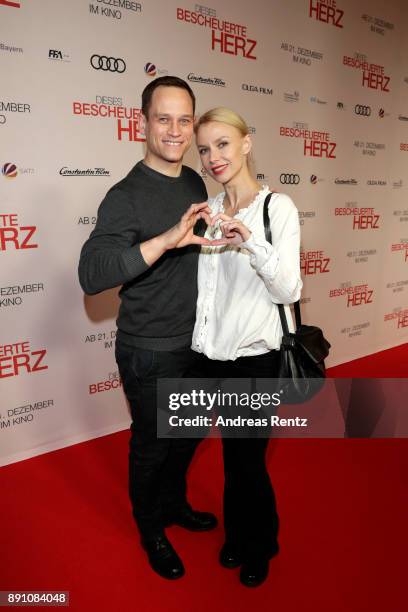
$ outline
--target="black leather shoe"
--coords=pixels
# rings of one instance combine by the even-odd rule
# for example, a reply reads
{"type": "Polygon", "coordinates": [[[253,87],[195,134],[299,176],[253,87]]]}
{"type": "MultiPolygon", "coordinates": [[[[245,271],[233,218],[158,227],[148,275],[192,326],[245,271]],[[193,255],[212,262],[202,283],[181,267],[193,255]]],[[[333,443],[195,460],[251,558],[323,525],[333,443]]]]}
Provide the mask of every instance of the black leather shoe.
{"type": "Polygon", "coordinates": [[[172,525],[177,525],[182,527],[191,531],[207,531],[215,528],[218,523],[216,516],[211,513],[205,512],[195,511],[189,508],[186,508],[164,518],[164,524],[167,528],[172,525]]]}
{"type": "Polygon", "coordinates": [[[220,552],[219,559],[221,565],[226,568],[230,569],[234,569],[240,566],[242,563],[241,557],[234,546],[225,542],[220,552]]]}
{"type": "Polygon", "coordinates": [[[243,564],[240,571],[240,582],[244,585],[248,587],[256,587],[260,585],[264,582],[268,575],[269,569],[269,561],[264,559],[260,560],[253,560],[249,562],[243,564]]]}
{"type": "Polygon", "coordinates": [[[166,536],[162,535],[150,540],[142,540],[142,545],[147,553],[151,567],[158,574],[164,578],[169,579],[174,579],[181,578],[185,572],[184,567],[182,562],[169,541],[166,536]]]}

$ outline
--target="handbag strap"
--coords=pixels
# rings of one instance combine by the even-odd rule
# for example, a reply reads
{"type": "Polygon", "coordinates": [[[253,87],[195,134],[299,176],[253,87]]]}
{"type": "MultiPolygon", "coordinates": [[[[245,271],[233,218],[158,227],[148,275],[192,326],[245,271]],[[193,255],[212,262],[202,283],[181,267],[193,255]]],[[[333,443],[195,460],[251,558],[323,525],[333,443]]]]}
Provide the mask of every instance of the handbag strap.
{"type": "MultiPolygon", "coordinates": [[[[272,237],[270,225],[270,221],[269,212],[268,208],[270,200],[275,191],[268,193],[264,201],[263,212],[263,221],[266,240],[272,245],[272,237]]],[[[287,320],[286,315],[283,304],[277,304],[282,328],[284,335],[287,335],[289,332],[287,320]]],[[[301,317],[300,304],[299,300],[294,303],[294,307],[296,326],[297,331],[301,325],[301,317]]]]}

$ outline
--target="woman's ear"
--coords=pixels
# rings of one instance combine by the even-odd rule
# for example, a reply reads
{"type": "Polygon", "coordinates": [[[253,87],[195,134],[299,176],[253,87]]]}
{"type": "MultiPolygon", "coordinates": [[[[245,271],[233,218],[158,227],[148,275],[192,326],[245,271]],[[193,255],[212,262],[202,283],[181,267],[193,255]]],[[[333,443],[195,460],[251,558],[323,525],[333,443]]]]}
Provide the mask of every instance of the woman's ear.
{"type": "Polygon", "coordinates": [[[242,153],[246,155],[251,151],[252,147],[252,141],[250,136],[249,134],[243,137],[242,153]]]}

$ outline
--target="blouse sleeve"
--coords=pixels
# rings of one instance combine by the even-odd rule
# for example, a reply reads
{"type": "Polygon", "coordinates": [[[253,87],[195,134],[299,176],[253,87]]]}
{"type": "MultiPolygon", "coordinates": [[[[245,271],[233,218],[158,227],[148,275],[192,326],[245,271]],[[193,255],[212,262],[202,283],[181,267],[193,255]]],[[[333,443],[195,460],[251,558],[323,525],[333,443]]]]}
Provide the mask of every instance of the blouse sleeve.
{"type": "Polygon", "coordinates": [[[288,304],[297,301],[300,297],[302,286],[300,271],[300,228],[298,212],[291,198],[284,194],[279,194],[276,198],[272,198],[269,204],[269,213],[272,238],[272,245],[266,240],[265,236],[260,235],[253,232],[248,240],[239,245],[249,251],[251,265],[262,278],[274,303],[288,304]]]}

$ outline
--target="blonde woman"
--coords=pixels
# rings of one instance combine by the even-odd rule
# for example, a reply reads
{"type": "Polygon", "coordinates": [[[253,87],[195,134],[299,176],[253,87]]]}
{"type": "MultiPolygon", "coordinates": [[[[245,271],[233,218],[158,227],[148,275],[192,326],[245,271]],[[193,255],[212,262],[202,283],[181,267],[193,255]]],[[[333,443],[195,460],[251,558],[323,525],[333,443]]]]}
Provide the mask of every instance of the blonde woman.
{"type": "MultiPolygon", "coordinates": [[[[195,129],[197,146],[203,167],[210,177],[223,186],[223,191],[209,202],[212,219],[204,237],[213,241],[212,246],[202,246],[199,260],[197,309],[192,348],[199,353],[199,374],[204,377],[278,377],[278,357],[282,333],[277,304],[289,304],[299,299],[302,285],[299,263],[300,233],[297,209],[289,196],[277,193],[272,195],[268,206],[273,245],[267,242],[264,235],[263,214],[264,201],[270,190],[267,185],[260,186],[252,176],[249,160],[252,144],[246,122],[234,111],[220,106],[207,112],[199,119],[195,129]]],[[[225,542],[220,553],[220,563],[227,568],[240,567],[240,581],[246,586],[259,586],[268,576],[270,558],[278,552],[278,518],[274,493],[265,463],[268,438],[232,439],[223,438],[224,471],[225,475],[224,506],[225,542]]]]}

